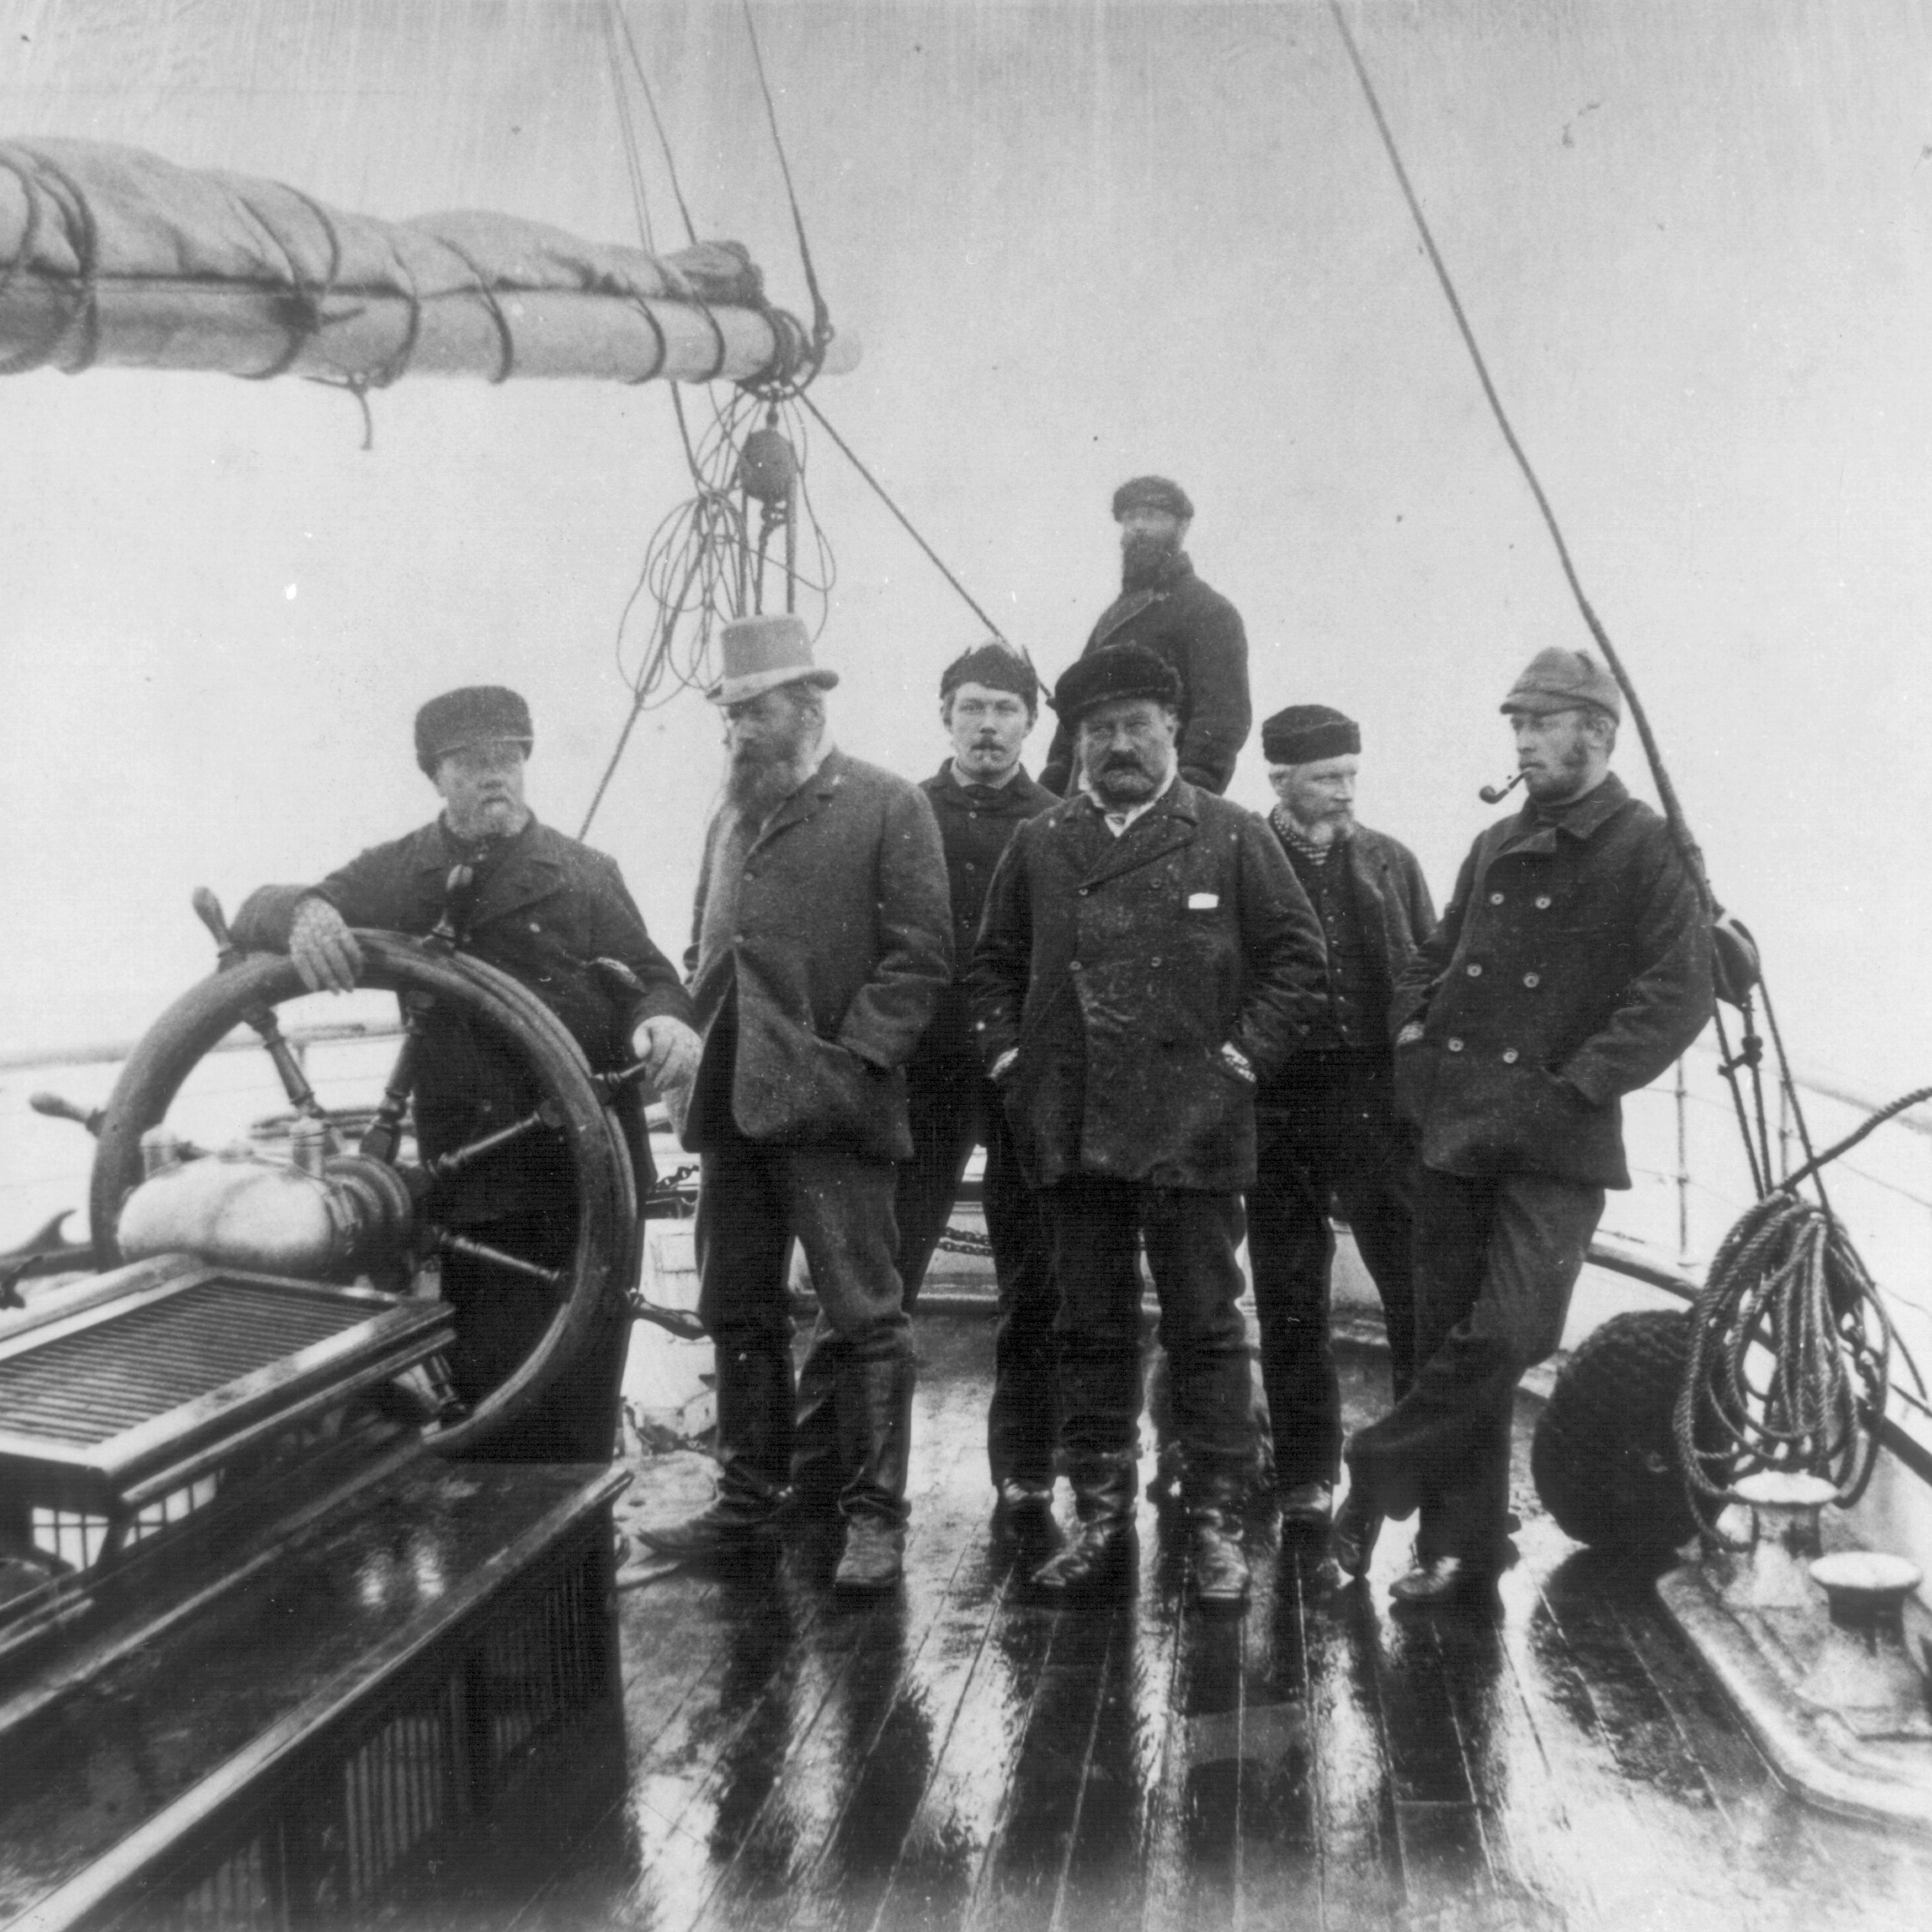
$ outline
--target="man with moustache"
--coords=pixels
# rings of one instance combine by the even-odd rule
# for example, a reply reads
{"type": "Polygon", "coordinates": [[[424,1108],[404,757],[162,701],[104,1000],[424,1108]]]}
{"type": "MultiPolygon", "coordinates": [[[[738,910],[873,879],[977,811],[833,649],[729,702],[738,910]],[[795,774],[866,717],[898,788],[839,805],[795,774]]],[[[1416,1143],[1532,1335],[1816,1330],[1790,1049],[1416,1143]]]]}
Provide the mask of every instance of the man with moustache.
{"type": "MultiPolygon", "coordinates": [[[[1129,479],[1114,492],[1112,512],[1120,529],[1122,594],[1100,616],[1085,645],[1083,657],[1130,644],[1152,651],[1172,667],[1178,678],[1182,726],[1178,740],[1179,775],[1190,785],[1216,795],[1225,793],[1252,724],[1246,641],[1241,619],[1233,604],[1198,578],[1184,548],[1195,510],[1181,487],[1166,478],[1149,476],[1129,479]]],[[[1042,785],[1059,796],[1077,789],[1072,728],[1061,718],[1041,774],[1042,785]]]]}
{"type": "MultiPolygon", "coordinates": [[[[403,839],[368,850],[316,886],[266,886],[250,896],[233,922],[242,947],[286,952],[310,990],[349,991],[363,969],[353,926],[427,935],[453,909],[465,932],[464,950],[510,974],[557,1013],[596,1071],[614,1070],[640,1057],[659,1085],[688,1079],[698,1055],[691,1004],[674,968],[651,940],[614,861],[538,822],[524,801],[524,773],[534,735],[525,700],[502,686],[450,691],[423,705],[414,721],[416,762],[444,801],[437,820],[403,839]],[[459,866],[471,874],[452,909],[448,880],[459,866]]],[[[488,1245],[550,1268],[567,1263],[577,1236],[571,1156],[560,1134],[528,1135],[432,1190],[434,1218],[488,1245]]],[[[418,1142],[427,1160],[527,1116],[538,1098],[530,1070],[500,1036],[442,1002],[426,1010],[412,1101],[418,1142]]],[[[628,1316],[616,1299],[600,1313],[582,1351],[530,1412],[478,1448],[491,1460],[604,1461],[613,1451],[628,1316]]],[[[551,1318],[548,1291],[488,1261],[453,1252],[442,1260],[442,1291],[457,1314],[451,1374],[458,1395],[472,1402],[520,1366],[551,1318]]],[[[618,1102],[640,1197],[654,1178],[635,1086],[618,1102]]]]}
{"type": "Polygon", "coordinates": [[[838,674],[815,665],[801,620],[776,614],[739,619],[724,627],[722,676],[706,694],[723,713],[730,761],[725,796],[707,832],[688,964],[703,1047],[682,1137],[702,1157],[697,1240],[702,1318],[716,1345],[720,1487],[708,1508],[680,1522],[639,1533],[664,1552],[701,1558],[770,1544],[791,1472],[794,1415],[785,1268],[793,1238],[802,1247],[820,1310],[807,1364],[836,1345],[836,1413],[851,1471],[838,1498],[844,1540],[834,1582],[844,1591],[888,1588],[901,1575],[915,1360],[895,1254],[895,1163],[911,1156],[904,1069],[952,974],[945,861],[931,808],[914,786],[831,746],[822,695],[838,674]]]}
{"type": "MultiPolygon", "coordinates": [[[[955,976],[906,1070],[913,1156],[899,1167],[895,1199],[898,1268],[910,1311],[953,1208],[967,1162],[976,1143],[986,1146],[982,1198],[998,1285],[998,1310],[986,1443],[998,1526],[1030,1544],[1050,1534],[1055,1441],[1052,1324],[1057,1308],[1048,1236],[1020,1168],[1012,1133],[976,1052],[964,984],[988,885],[998,859],[1020,824],[1058,802],[1025,773],[1021,754],[1038,710],[1039,680],[1028,658],[997,638],[968,650],[948,664],[940,678],[940,718],[952,742],[950,756],[921,786],[938,820],[951,892],[955,976]]],[[[841,1490],[850,1473],[836,1432],[836,1346],[815,1352],[800,1382],[794,1490],[807,1507],[841,1490]]]]}
{"type": "Polygon", "coordinates": [[[1438,930],[1420,947],[1397,987],[1393,1010],[1398,1102],[1421,1133],[1414,1238],[1418,1373],[1389,1414],[1354,1436],[1346,1451],[1352,1485],[1333,1532],[1333,1551],[1346,1574],[1365,1575],[1381,1521],[1420,1510],[1413,1569],[1393,1586],[1397,1602],[1430,1606],[1487,1591],[1507,1561],[1510,1425],[1515,1389],[1523,1372],[1553,1352],[1609,1188],[1628,1187],[1618,1100],[1661,1073],[1696,1038],[1713,1007],[1710,928],[1688,868],[1666,824],[1609,771],[1622,706],[1616,682],[1588,652],[1550,647],[1534,657],[1504,700],[1528,802],[1476,840],[1438,930]]]}
{"type": "Polygon", "coordinates": [[[1404,845],[1355,821],[1353,806],[1362,740],[1357,723],[1330,706],[1305,704],[1281,710],[1262,724],[1262,743],[1277,802],[1269,820],[1322,926],[1328,958],[1327,1010],[1286,1072],[1263,1082],[1257,1101],[1258,1178],[1247,1196],[1250,1252],[1282,1515],[1290,1521],[1328,1524],[1341,1448],[1340,1389],[1329,1334],[1333,1205],[1339,1202],[1383,1305],[1394,1396],[1402,1396],[1414,1374],[1411,1255],[1414,1161],[1413,1134],[1394,1112],[1388,1016],[1394,986],[1436,920],[1420,864],[1404,845]]]}
{"type": "Polygon", "coordinates": [[[1204,1604],[1238,1604],[1249,1588],[1237,1509],[1254,1443],[1239,1264],[1242,1192],[1255,1181],[1254,1092],[1320,1016],[1324,994],[1321,931],[1279,844],[1259,818],[1193,786],[1180,775],[1180,690],[1177,673],[1154,651],[1127,644],[1083,657],[1061,677],[1052,701],[1081,758],[1081,792],[1017,829],[993,878],[970,976],[976,1031],[1052,1232],[1058,1289],[1061,1430],[1079,1519],[1078,1533],[1034,1574],[1042,1590],[1064,1594],[1116,1574],[1132,1541],[1140,1382],[1138,1244],[1143,1243],[1160,1303],[1162,1340],[1169,1357],[1195,1589],[1204,1604]]]}

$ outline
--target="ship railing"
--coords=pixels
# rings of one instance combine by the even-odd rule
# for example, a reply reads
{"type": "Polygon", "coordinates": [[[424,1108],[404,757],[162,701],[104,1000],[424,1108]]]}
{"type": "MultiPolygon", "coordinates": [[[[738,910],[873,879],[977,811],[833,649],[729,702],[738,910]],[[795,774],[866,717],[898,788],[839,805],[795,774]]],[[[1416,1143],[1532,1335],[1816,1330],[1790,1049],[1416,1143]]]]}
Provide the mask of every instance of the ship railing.
{"type": "MultiPolygon", "coordinates": [[[[1701,1042],[1663,1078],[1624,1102],[1633,1186],[1612,1194],[1594,1260],[1600,1268],[1668,1296],[1694,1294],[1711,1255],[1753,1196],[1733,1108],[1714,1049],[1701,1042]]],[[[1932,1108],[1897,1115],[1826,1173],[1830,1198],[1877,1281],[1907,1350],[1932,1375],[1932,1108]]],[[[74,1125],[30,1112],[28,1095],[50,1086],[85,1108],[102,1105],[135,1042],[113,1040],[0,1052],[0,1248],[13,1246],[51,1214],[84,1203],[91,1145],[74,1125]]],[[[392,1064],[399,1030],[389,996],[371,993],[284,1008],[284,1033],[327,1104],[350,1106],[371,1102],[392,1064]]],[[[282,1098],[255,1036],[240,1028],[202,1060],[170,1114],[170,1124],[189,1138],[223,1145],[244,1124],[281,1110],[282,1098]]],[[[1796,1078],[1815,1148],[1834,1142],[1888,1101],[1832,1074],[1805,1069],[1796,1078]]],[[[1894,1417],[1920,1456],[1932,1455],[1932,1414],[1902,1368],[1894,1382],[1894,1417]]],[[[1781,1095],[1766,1094],[1774,1166],[1781,1175],[1807,1159],[1793,1113],[1781,1095]]],[[[66,1232],[70,1240],[85,1238],[79,1210],[66,1232]]]]}

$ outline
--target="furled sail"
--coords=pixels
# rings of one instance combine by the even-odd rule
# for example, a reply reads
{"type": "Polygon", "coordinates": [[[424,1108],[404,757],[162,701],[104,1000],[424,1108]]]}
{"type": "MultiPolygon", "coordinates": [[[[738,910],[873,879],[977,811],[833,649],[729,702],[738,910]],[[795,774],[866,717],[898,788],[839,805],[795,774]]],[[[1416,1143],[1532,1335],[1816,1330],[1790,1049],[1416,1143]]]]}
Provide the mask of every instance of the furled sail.
{"type": "Polygon", "coordinates": [[[646,380],[784,380],[812,364],[814,346],[802,324],[765,302],[760,272],[736,242],[704,242],[666,256],[585,241],[544,224],[500,214],[460,211],[394,222],[338,212],[281,183],[224,172],[188,170],[138,149],[76,139],[0,143],[0,374],[51,366],[73,373],[98,364],[224,372],[256,380],[288,373],[362,386],[381,386],[406,374],[646,380]]]}

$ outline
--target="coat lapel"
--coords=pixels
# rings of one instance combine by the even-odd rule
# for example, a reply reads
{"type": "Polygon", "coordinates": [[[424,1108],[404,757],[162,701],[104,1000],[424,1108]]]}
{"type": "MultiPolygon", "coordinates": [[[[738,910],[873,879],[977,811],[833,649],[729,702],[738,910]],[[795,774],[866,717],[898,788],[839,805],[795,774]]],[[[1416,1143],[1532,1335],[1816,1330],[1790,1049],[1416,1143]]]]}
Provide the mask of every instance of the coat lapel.
{"type": "Polygon", "coordinates": [[[844,776],[842,762],[838,752],[830,753],[813,777],[802,785],[772,814],[752,843],[751,851],[757,852],[790,829],[814,817],[838,790],[844,776]]]}
{"type": "Polygon", "coordinates": [[[1144,590],[1123,595],[1100,616],[1086,648],[1090,651],[1102,646],[1114,633],[1158,600],[1163,592],[1157,590],[1144,590]]]}
{"type": "Polygon", "coordinates": [[[1197,828],[1192,788],[1178,778],[1166,800],[1136,821],[1117,839],[1101,828],[1106,847],[1089,866],[1082,882],[1084,886],[1094,886],[1154,862],[1192,842],[1197,828]]]}

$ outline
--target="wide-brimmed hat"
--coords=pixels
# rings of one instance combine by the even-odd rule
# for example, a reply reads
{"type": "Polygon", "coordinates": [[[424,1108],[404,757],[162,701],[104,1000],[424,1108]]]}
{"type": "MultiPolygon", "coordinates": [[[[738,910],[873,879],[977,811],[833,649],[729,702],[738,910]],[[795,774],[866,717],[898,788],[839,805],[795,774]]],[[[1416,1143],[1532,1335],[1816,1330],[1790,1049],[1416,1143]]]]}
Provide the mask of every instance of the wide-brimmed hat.
{"type": "Polygon", "coordinates": [[[1551,646],[1538,652],[1520,676],[1499,708],[1503,712],[1520,712],[1540,716],[1568,710],[1594,706],[1621,722],[1623,699],[1618,684],[1608,670],[1587,651],[1551,646]]]}
{"type": "Polygon", "coordinates": [[[1146,646],[1125,644],[1102,649],[1076,661],[1058,680],[1050,701],[1062,722],[1071,726],[1097,704],[1114,700],[1146,699],[1178,709],[1183,704],[1182,681],[1166,659],[1146,646]]]}
{"type": "Polygon", "coordinates": [[[518,693],[503,686],[462,687],[434,698],[422,706],[415,717],[414,734],[417,763],[425,775],[432,776],[442,757],[483,742],[506,740],[520,744],[526,755],[533,746],[533,729],[527,704],[518,693]]]}
{"type": "Polygon", "coordinates": [[[789,614],[748,616],[728,621],[722,632],[721,675],[704,694],[710,703],[722,706],[743,702],[783,685],[799,682],[828,689],[839,682],[837,671],[813,664],[810,638],[802,620],[789,614]]]}
{"type": "Polygon", "coordinates": [[[1360,725],[1339,710],[1318,704],[1287,706],[1265,719],[1260,730],[1264,758],[1272,765],[1291,766],[1316,763],[1361,752],[1360,725]]]}

